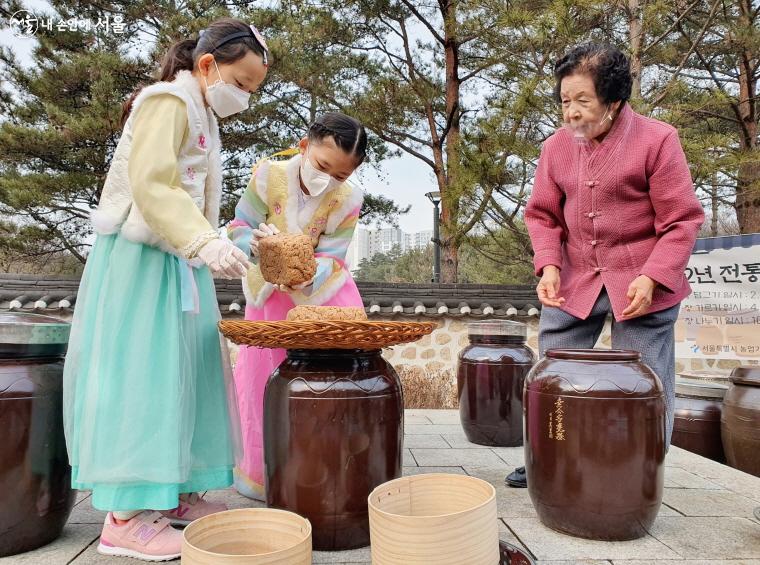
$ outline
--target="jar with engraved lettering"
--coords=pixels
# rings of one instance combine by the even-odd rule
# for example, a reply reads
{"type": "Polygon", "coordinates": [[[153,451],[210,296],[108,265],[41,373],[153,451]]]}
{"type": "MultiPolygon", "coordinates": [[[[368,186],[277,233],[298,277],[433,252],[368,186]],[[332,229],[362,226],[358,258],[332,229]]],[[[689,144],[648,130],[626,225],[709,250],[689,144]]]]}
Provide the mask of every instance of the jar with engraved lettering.
{"type": "Polygon", "coordinates": [[[665,402],[662,384],[652,370],[641,362],[639,352],[622,350],[556,350],[548,351],[527,377],[524,398],[525,434],[525,459],[529,494],[541,521],[550,528],[570,535],[597,540],[629,540],[644,536],[656,518],[662,500],[664,481],[665,435],[665,402]]]}
{"type": "Polygon", "coordinates": [[[317,550],[345,550],[369,545],[368,496],[379,485],[401,476],[403,437],[403,401],[400,380],[394,369],[381,355],[380,351],[350,350],[289,350],[286,359],[271,376],[265,391],[264,427],[266,496],[268,506],[292,511],[308,519],[313,527],[313,547],[317,550]]]}

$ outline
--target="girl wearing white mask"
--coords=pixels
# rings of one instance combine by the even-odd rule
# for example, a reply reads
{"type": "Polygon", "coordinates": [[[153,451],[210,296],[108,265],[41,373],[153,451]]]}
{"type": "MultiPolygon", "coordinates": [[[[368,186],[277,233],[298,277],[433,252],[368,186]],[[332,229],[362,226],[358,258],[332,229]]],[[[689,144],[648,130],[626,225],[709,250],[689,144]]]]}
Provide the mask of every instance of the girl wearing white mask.
{"type": "Polygon", "coordinates": [[[182,532],[172,527],[226,508],[210,502],[196,493],[231,486],[240,433],[229,360],[216,328],[220,316],[212,277],[240,278],[250,266],[247,255],[219,235],[218,220],[222,183],[220,144],[216,116],[224,117],[247,109],[249,94],[257,89],[266,76],[269,53],[263,39],[253,26],[231,18],[214,21],[198,38],[173,44],[162,63],[160,81],[137,92],[125,106],[123,129],[92,222],[97,238],[88,259],[79,292],[64,373],[65,396],[64,419],[74,489],[92,490],[92,506],[108,512],[98,546],[99,553],[156,561],[180,557],[182,532]]]}
{"type": "MultiPolygon", "coordinates": [[[[359,121],[340,113],[328,113],[318,118],[296,148],[281,154],[296,154],[288,161],[264,160],[256,166],[250,182],[236,208],[236,215],[229,228],[230,239],[243,251],[250,254],[253,265],[243,282],[247,320],[284,320],[289,310],[297,304],[362,307],[363,303],[352,277],[345,264],[346,254],[358,220],[363,200],[363,192],[346,181],[366,156],[367,134],[359,121]],[[294,288],[273,285],[264,281],[257,263],[259,240],[279,232],[305,234],[311,236],[318,267],[314,279],[294,288]]],[[[244,450],[242,461],[235,471],[235,485],[239,492],[249,497],[263,500],[263,393],[268,376],[285,358],[285,351],[241,347],[237,359],[235,374],[244,450]]]]}

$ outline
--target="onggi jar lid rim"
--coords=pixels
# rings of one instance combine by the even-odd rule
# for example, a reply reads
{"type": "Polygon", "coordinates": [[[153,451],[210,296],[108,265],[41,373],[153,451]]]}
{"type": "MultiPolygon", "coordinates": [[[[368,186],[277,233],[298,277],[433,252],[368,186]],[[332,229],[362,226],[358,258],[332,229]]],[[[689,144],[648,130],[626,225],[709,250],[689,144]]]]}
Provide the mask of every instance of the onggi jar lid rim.
{"type": "Polygon", "coordinates": [[[0,344],[19,345],[64,345],[68,343],[71,325],[67,322],[54,317],[29,313],[5,312],[0,314],[0,344]]]}
{"type": "Polygon", "coordinates": [[[599,362],[632,361],[639,361],[641,357],[639,352],[631,350],[609,349],[558,349],[547,350],[545,356],[548,358],[562,360],[599,362]]]}
{"type": "Polygon", "coordinates": [[[727,386],[730,382],[728,373],[719,373],[715,371],[695,370],[688,371],[681,371],[677,373],[677,377],[688,382],[698,382],[704,384],[723,384],[727,386]]]}
{"type": "Polygon", "coordinates": [[[504,320],[490,320],[474,322],[468,324],[468,335],[480,337],[510,337],[527,338],[527,325],[519,322],[504,320]]]}
{"type": "Polygon", "coordinates": [[[680,378],[676,378],[675,390],[677,394],[710,399],[723,400],[728,389],[728,386],[723,384],[692,381],[680,378]]]}
{"type": "Polygon", "coordinates": [[[729,378],[732,383],[740,385],[752,386],[756,386],[760,387],[760,367],[748,366],[743,366],[741,367],[736,367],[732,372],[729,378]]]}

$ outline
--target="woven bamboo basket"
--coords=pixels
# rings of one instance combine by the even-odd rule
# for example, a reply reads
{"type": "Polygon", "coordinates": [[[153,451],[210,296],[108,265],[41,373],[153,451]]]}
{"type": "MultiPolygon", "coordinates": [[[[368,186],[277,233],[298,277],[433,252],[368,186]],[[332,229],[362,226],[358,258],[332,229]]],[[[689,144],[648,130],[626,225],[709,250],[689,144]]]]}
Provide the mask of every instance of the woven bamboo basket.
{"type": "Polygon", "coordinates": [[[415,341],[431,333],[435,327],[434,323],[421,322],[347,321],[267,321],[224,320],[219,323],[220,332],[236,344],[268,348],[301,349],[378,349],[415,341]]]}
{"type": "Polygon", "coordinates": [[[495,490],[489,483],[477,478],[450,474],[424,474],[397,479],[380,485],[369,495],[369,514],[372,564],[379,565],[499,565],[500,557],[495,490]]]}
{"type": "Polygon", "coordinates": [[[282,510],[262,508],[249,508],[227,511],[210,515],[193,522],[184,530],[181,563],[185,565],[312,565],[312,528],[308,520],[296,514],[282,510]]]}

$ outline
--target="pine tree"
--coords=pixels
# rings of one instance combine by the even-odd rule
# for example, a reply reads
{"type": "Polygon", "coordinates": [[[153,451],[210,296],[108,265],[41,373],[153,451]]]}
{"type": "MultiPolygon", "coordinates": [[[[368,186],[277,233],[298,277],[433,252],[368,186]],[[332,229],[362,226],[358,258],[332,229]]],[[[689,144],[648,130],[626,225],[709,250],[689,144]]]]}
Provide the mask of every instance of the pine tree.
{"type": "Polygon", "coordinates": [[[715,176],[718,183],[727,186],[741,233],[760,232],[760,4],[751,0],[728,0],[719,2],[705,1],[699,10],[676,25],[680,38],[674,45],[678,50],[691,43],[695,46],[685,65],[687,79],[699,94],[692,99],[683,101],[681,111],[691,116],[693,131],[708,143],[702,144],[707,154],[713,157],[716,166],[707,173],[715,176]],[[701,34],[702,40],[695,41],[701,34]]]}
{"type": "MultiPolygon", "coordinates": [[[[46,258],[64,252],[84,263],[92,237],[88,216],[97,203],[121,130],[120,119],[123,101],[138,87],[154,82],[162,55],[172,42],[192,36],[217,17],[231,15],[254,20],[270,37],[275,63],[263,88],[248,111],[221,121],[224,176],[223,222],[231,218],[237,197],[250,178],[251,166],[261,158],[293,145],[303,136],[317,112],[327,108],[287,77],[299,69],[301,74],[323,66],[325,81],[330,74],[322,56],[294,57],[292,46],[277,40],[282,26],[293,26],[298,21],[268,6],[242,12],[235,6],[212,0],[199,0],[183,4],[180,10],[174,2],[53,0],[50,14],[37,13],[38,18],[68,21],[71,17],[95,22],[120,16],[127,27],[122,34],[114,33],[112,29],[63,31],[39,28],[30,66],[21,63],[11,47],[0,50],[0,71],[5,79],[0,87],[0,212],[7,219],[0,233],[0,252],[6,257],[46,258]]],[[[369,197],[362,214],[369,221],[392,222],[404,211],[387,198],[369,197]]],[[[385,155],[384,144],[372,139],[372,158],[379,162],[385,155]]],[[[11,14],[22,7],[16,3],[3,6],[3,13],[11,14]]],[[[336,69],[346,66],[337,56],[330,61],[336,69]]]]}
{"type": "MultiPolygon", "coordinates": [[[[36,254],[56,253],[64,250],[83,262],[85,251],[82,241],[89,235],[88,212],[96,203],[120,131],[119,118],[121,103],[146,71],[146,65],[126,55],[123,37],[100,31],[91,32],[48,30],[42,28],[37,32],[38,46],[34,49],[32,68],[25,68],[10,48],[4,48],[0,54],[0,70],[5,78],[0,97],[2,120],[0,133],[0,211],[16,225],[10,237],[21,240],[19,251],[26,249],[36,254]]],[[[55,12],[64,19],[74,15],[62,5],[54,4],[55,12]]],[[[0,241],[9,237],[6,231],[0,235],[0,241]]]]}
{"type": "Polygon", "coordinates": [[[303,89],[329,105],[360,117],[371,131],[395,153],[406,152],[428,169],[441,196],[441,243],[443,250],[442,281],[456,282],[458,266],[458,247],[477,222],[489,200],[482,197],[478,205],[469,206],[476,187],[464,161],[465,132],[484,109],[478,95],[479,88],[485,88],[479,77],[496,62],[488,56],[482,39],[495,22],[495,15],[480,8],[479,3],[445,0],[435,3],[421,3],[408,0],[326,0],[319,2],[297,0],[289,4],[296,20],[307,23],[293,26],[288,41],[299,53],[316,54],[320,67],[330,70],[326,81],[322,71],[308,75],[295,68],[290,78],[303,89]],[[314,49],[313,36],[324,42],[314,49]],[[342,64],[333,66],[333,56],[342,64]]]}

